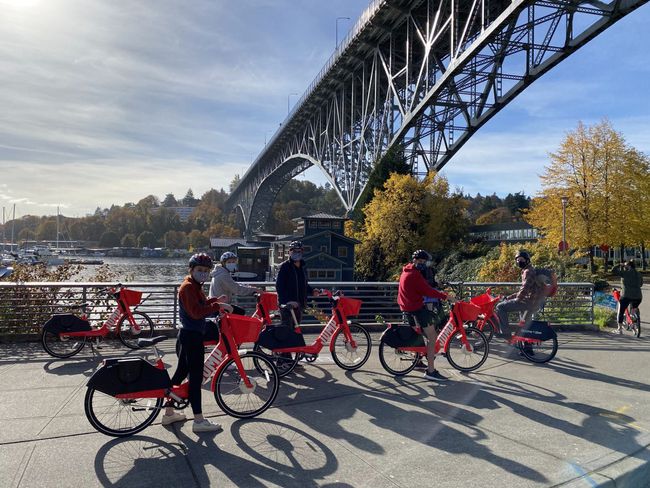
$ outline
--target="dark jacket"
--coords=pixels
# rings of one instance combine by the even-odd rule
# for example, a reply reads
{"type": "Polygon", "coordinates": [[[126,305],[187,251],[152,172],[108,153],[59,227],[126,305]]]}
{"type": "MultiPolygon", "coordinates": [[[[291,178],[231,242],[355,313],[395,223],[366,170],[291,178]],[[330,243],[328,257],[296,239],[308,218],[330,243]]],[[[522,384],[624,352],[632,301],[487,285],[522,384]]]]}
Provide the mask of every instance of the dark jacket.
{"type": "Polygon", "coordinates": [[[278,302],[282,305],[292,301],[298,302],[302,307],[306,307],[306,298],[313,293],[312,287],[308,284],[307,277],[307,273],[304,260],[300,261],[301,265],[298,269],[290,259],[283,262],[280,266],[276,281],[276,289],[278,297],[278,302]]]}
{"type": "Polygon", "coordinates": [[[399,283],[398,296],[398,303],[402,312],[413,312],[422,309],[424,305],[424,296],[433,298],[446,299],[447,295],[434,289],[429,285],[420,271],[414,267],[413,263],[409,263],[403,268],[399,283]]]}
{"type": "Polygon", "coordinates": [[[180,321],[179,328],[205,333],[206,323],[205,318],[219,311],[220,308],[216,298],[207,299],[202,290],[202,285],[189,276],[187,276],[181,285],[178,292],[179,300],[179,315],[180,321]]]}
{"type": "Polygon", "coordinates": [[[642,299],[642,292],[641,288],[643,284],[643,277],[641,273],[635,269],[624,269],[620,264],[611,269],[614,274],[621,277],[621,286],[622,288],[621,297],[632,300],[638,300],[642,299]]]}
{"type": "Polygon", "coordinates": [[[539,298],[541,287],[537,281],[537,277],[535,269],[532,264],[528,264],[525,268],[522,269],[522,283],[518,292],[508,297],[508,299],[514,299],[519,302],[527,304],[535,303],[539,298]]]}

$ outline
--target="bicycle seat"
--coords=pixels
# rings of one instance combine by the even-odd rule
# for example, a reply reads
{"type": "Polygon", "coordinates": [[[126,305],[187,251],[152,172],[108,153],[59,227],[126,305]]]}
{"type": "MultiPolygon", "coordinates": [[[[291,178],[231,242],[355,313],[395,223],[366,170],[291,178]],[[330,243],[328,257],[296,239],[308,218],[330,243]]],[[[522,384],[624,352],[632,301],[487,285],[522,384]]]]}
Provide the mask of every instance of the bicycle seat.
{"type": "Polygon", "coordinates": [[[165,336],[155,336],[157,337],[149,338],[138,338],[137,343],[140,348],[149,347],[167,339],[167,337],[165,336]]]}

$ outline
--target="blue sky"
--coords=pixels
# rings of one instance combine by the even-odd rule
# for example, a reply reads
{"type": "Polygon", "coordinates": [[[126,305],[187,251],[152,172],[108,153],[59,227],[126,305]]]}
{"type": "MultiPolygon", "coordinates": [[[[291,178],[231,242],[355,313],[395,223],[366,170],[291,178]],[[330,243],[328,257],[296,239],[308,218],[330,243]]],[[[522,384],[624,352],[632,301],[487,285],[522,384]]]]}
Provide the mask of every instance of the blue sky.
{"type": "MultiPolygon", "coordinates": [[[[137,200],[151,193],[161,198],[170,191],[180,198],[191,187],[197,197],[210,188],[227,187],[236,173],[243,174],[286,115],[288,94],[303,92],[331,54],[335,43],[336,17],[352,17],[338,22],[341,39],[368,4],[368,0],[193,0],[189,2],[163,0],[0,0],[0,205],[10,211],[15,202],[17,214],[54,214],[58,205],[65,216],[80,216],[102,207],[137,200]]],[[[547,155],[580,120],[591,124],[607,116],[632,145],[650,154],[650,99],[646,88],[650,65],[645,48],[650,37],[644,28],[650,21],[650,7],[646,6],[618,23],[535,83],[475,135],[443,170],[452,185],[473,193],[536,192],[547,155]]],[[[301,178],[325,182],[315,168],[301,178]]]]}

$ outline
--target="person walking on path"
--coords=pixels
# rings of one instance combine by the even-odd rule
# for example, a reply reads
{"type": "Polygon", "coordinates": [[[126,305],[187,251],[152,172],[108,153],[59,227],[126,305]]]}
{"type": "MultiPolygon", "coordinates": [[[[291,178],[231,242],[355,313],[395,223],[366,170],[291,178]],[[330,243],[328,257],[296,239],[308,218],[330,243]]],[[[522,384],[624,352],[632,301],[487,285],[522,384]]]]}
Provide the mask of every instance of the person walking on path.
{"type": "Polygon", "coordinates": [[[624,314],[629,305],[633,308],[638,308],[642,300],[642,292],[641,288],[643,284],[643,276],[636,268],[635,260],[628,260],[626,263],[615,266],[612,271],[615,275],[621,277],[621,293],[617,313],[617,332],[623,335],[624,314]]]}
{"type": "Polygon", "coordinates": [[[438,333],[433,325],[433,315],[424,302],[424,297],[436,298],[444,300],[448,298],[447,294],[439,291],[430,286],[425,279],[426,263],[430,258],[429,254],[422,250],[417,250],[413,253],[412,262],[403,267],[399,282],[398,293],[398,304],[410,326],[419,326],[422,330],[426,340],[427,354],[427,368],[423,375],[427,379],[437,381],[445,381],[447,378],[435,369],[434,363],[435,357],[435,341],[438,333]]]}

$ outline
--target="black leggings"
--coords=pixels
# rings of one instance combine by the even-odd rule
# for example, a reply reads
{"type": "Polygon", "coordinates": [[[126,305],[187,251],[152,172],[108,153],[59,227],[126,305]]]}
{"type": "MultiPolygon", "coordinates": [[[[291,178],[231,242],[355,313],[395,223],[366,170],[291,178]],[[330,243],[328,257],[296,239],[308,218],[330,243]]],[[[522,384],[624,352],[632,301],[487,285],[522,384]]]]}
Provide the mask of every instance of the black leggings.
{"type": "Polygon", "coordinates": [[[189,331],[184,329],[180,329],[177,340],[180,344],[179,359],[178,366],[173,376],[171,381],[173,385],[180,385],[189,373],[189,399],[192,410],[195,415],[202,413],[201,398],[201,393],[203,374],[204,355],[203,334],[197,331],[189,331]]]}
{"type": "Polygon", "coordinates": [[[634,308],[638,308],[642,300],[640,299],[632,299],[621,297],[619,302],[617,314],[617,321],[620,325],[624,323],[624,313],[630,304],[634,308]]]}

